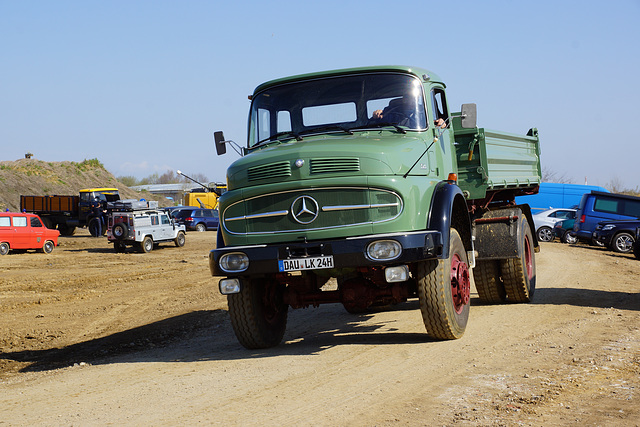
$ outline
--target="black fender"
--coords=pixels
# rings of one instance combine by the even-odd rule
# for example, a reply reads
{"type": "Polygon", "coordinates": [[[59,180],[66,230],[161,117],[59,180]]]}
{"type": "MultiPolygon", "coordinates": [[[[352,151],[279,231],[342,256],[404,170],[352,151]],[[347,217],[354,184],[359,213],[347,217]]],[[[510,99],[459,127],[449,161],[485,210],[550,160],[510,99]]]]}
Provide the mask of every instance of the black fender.
{"type": "Polygon", "coordinates": [[[427,229],[441,231],[443,247],[442,253],[439,257],[445,259],[449,257],[449,251],[450,231],[452,227],[457,229],[461,237],[466,250],[469,251],[473,250],[471,223],[465,198],[461,189],[456,185],[447,181],[441,181],[437,185],[432,197],[427,224],[427,229]]]}

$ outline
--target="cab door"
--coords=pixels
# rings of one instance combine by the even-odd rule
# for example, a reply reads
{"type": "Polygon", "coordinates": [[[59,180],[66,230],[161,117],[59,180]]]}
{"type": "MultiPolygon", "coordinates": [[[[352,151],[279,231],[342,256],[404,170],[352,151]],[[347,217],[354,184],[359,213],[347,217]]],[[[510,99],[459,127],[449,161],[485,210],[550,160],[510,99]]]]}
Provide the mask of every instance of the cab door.
{"type": "Polygon", "coordinates": [[[29,240],[30,248],[40,248],[44,245],[45,237],[45,228],[39,218],[35,216],[31,216],[29,219],[29,227],[26,227],[30,230],[29,236],[29,240]]]}
{"type": "Polygon", "coordinates": [[[438,140],[434,144],[435,148],[435,152],[430,152],[429,156],[430,164],[433,160],[437,163],[438,175],[445,180],[449,173],[457,173],[457,164],[454,160],[453,142],[453,133],[450,113],[448,109],[444,88],[440,86],[433,86],[430,93],[431,111],[430,126],[432,130],[433,138],[438,140]],[[438,124],[444,122],[444,127],[438,124]]]}

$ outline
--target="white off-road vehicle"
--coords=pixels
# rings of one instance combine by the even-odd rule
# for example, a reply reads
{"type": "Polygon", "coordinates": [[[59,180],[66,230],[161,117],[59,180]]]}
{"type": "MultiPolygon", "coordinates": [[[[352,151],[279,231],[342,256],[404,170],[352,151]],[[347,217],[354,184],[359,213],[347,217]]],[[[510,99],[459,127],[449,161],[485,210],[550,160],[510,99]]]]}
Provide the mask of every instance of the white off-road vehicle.
{"type": "Polygon", "coordinates": [[[163,242],[173,242],[178,248],[185,245],[185,226],[176,224],[165,211],[157,209],[157,202],[152,201],[122,200],[108,205],[107,234],[108,241],[113,242],[115,252],[124,252],[127,246],[132,246],[145,253],[150,252],[156,244],[163,242]]]}

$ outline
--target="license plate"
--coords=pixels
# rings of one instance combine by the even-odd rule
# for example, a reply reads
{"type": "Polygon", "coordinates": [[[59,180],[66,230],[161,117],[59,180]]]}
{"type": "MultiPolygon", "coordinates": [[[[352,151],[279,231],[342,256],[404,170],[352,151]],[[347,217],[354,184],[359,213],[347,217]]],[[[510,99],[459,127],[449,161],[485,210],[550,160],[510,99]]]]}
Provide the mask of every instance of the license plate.
{"type": "Polygon", "coordinates": [[[330,256],[326,256],[303,258],[283,260],[279,260],[279,271],[282,272],[304,270],[334,268],[333,257],[331,254],[330,256]]]}

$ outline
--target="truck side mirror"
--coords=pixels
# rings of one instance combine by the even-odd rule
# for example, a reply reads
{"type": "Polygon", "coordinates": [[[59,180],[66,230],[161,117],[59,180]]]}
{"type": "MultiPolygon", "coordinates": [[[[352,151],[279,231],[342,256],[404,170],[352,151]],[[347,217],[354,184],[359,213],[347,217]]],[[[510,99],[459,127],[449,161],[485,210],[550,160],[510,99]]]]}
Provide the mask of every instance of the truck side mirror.
{"type": "Polygon", "coordinates": [[[475,128],[477,123],[477,108],[475,103],[471,103],[469,104],[462,104],[461,111],[462,109],[461,118],[461,128],[475,128]]]}
{"type": "Polygon", "coordinates": [[[214,132],[215,147],[216,149],[217,155],[222,155],[226,153],[226,148],[224,135],[222,131],[218,131],[214,132]]]}

